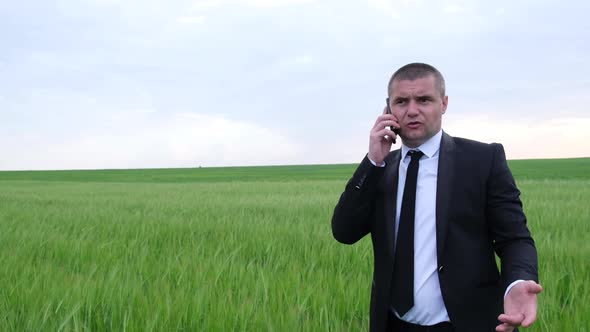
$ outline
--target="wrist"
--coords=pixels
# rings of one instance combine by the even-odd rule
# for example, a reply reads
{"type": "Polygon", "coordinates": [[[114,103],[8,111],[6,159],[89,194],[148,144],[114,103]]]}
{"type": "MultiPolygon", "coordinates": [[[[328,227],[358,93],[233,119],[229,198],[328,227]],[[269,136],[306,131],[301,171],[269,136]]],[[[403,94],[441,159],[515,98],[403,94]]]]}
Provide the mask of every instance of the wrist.
{"type": "Polygon", "coordinates": [[[517,284],[523,282],[525,282],[525,280],[520,279],[511,283],[506,289],[504,294],[504,298],[505,298],[513,287],[517,284]]]}
{"type": "Polygon", "coordinates": [[[372,164],[377,167],[384,167],[385,165],[384,160],[378,161],[374,159],[369,155],[367,157],[372,164]]]}

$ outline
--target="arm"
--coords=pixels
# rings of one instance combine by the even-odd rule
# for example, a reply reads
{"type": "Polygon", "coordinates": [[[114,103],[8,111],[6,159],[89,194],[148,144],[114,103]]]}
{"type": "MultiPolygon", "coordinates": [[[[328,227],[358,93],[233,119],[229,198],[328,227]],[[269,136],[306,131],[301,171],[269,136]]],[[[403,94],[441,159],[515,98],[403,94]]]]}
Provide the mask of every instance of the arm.
{"type": "Polygon", "coordinates": [[[353,244],[369,233],[372,227],[374,211],[376,188],[384,170],[384,160],[390,150],[396,134],[388,128],[392,126],[399,127],[397,120],[392,114],[386,114],[387,107],[383,109],[383,114],[378,117],[370,133],[369,146],[369,152],[360,164],[352,177],[347,184],[345,190],[342,194],[338,203],[335,208],[331,223],[333,236],[340,242],[347,244],[353,244]]]}
{"type": "Polygon", "coordinates": [[[502,284],[504,289],[517,279],[538,281],[537,268],[537,255],[534,242],[526,225],[526,219],[519,196],[519,192],[507,164],[503,147],[499,144],[494,144],[493,159],[487,190],[488,197],[487,204],[487,215],[495,251],[501,260],[501,268],[502,284]]]}
{"type": "Polygon", "coordinates": [[[501,145],[495,143],[492,166],[488,182],[488,190],[487,213],[492,238],[494,242],[494,248],[501,260],[501,274],[503,288],[508,288],[504,297],[504,313],[498,317],[501,324],[496,327],[496,331],[507,332],[513,331],[515,327],[522,326],[529,327],[536,319],[537,304],[536,295],[543,289],[538,285],[537,256],[534,242],[526,225],[526,218],[522,209],[522,204],[519,197],[520,193],[515,184],[514,180],[506,162],[504,150],[501,145]]]}
{"type": "Polygon", "coordinates": [[[353,244],[370,232],[373,220],[373,213],[376,188],[378,182],[383,172],[383,167],[374,166],[371,162],[368,157],[365,157],[358,167],[353,176],[347,183],[345,190],[342,194],[338,203],[335,208],[332,220],[332,232],[335,239],[342,243],[349,244],[353,244]]]}

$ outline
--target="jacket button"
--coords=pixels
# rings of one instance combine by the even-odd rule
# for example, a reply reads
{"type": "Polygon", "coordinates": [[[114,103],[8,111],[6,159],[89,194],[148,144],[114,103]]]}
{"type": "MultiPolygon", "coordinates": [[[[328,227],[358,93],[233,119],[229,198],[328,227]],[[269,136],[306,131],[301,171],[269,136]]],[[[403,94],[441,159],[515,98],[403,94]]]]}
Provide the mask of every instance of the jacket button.
{"type": "Polygon", "coordinates": [[[443,270],[444,266],[442,264],[441,266],[439,266],[438,271],[440,274],[443,270]]]}

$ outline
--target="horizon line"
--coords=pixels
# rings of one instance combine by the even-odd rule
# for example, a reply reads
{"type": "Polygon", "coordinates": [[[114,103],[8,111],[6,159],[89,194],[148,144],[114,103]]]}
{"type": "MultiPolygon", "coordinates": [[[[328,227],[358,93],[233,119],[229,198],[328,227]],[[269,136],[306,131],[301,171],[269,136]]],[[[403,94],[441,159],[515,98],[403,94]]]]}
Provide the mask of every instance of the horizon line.
{"type": "MultiPolygon", "coordinates": [[[[80,168],[78,169],[74,168],[70,169],[14,169],[0,170],[0,172],[52,172],[75,171],[114,171],[137,170],[170,170],[183,169],[187,170],[192,169],[200,169],[231,168],[244,168],[267,167],[282,167],[305,166],[327,166],[350,165],[357,165],[360,163],[310,163],[308,164],[280,164],[258,165],[237,165],[215,166],[204,166],[200,165],[192,167],[153,167],[131,168],[92,168],[84,169],[80,168]]],[[[507,159],[507,161],[529,161],[552,160],[590,159],[589,155],[584,157],[542,158],[521,158],[507,159]]]]}

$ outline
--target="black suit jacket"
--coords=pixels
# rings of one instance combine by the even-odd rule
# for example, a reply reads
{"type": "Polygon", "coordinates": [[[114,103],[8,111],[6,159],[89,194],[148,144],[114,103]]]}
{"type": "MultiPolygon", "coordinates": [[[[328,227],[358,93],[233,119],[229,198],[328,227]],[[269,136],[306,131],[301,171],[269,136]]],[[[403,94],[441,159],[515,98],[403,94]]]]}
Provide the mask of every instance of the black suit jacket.
{"type": "MultiPolygon", "coordinates": [[[[503,147],[499,144],[486,144],[461,138],[454,138],[443,132],[439,154],[436,202],[436,232],[438,273],[443,299],[451,321],[458,332],[494,331],[498,323],[497,318],[503,311],[503,294],[509,284],[518,279],[538,281],[537,272],[537,255],[533,240],[526,226],[526,218],[523,212],[518,190],[507,164],[503,147]],[[500,257],[502,274],[498,270],[495,259],[495,253],[500,257]]],[[[393,267],[394,229],[400,149],[387,154],[385,168],[376,167],[365,157],[346,186],[334,211],[332,222],[332,234],[340,242],[352,245],[370,232],[373,246],[374,268],[370,307],[370,331],[386,331],[389,310],[392,296],[390,286],[393,267]]]]}

